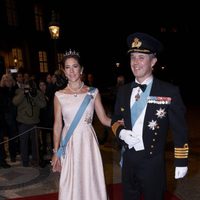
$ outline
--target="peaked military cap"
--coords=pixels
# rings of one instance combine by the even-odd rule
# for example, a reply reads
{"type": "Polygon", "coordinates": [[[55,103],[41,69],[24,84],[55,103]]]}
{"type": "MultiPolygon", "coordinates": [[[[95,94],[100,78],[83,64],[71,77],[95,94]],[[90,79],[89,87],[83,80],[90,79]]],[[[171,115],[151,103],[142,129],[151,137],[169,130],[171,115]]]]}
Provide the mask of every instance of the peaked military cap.
{"type": "Polygon", "coordinates": [[[152,36],[145,33],[137,32],[136,33],[129,35],[127,39],[128,46],[129,48],[128,53],[135,52],[137,52],[149,54],[153,54],[157,55],[158,54],[163,50],[163,46],[162,43],[152,36]]]}

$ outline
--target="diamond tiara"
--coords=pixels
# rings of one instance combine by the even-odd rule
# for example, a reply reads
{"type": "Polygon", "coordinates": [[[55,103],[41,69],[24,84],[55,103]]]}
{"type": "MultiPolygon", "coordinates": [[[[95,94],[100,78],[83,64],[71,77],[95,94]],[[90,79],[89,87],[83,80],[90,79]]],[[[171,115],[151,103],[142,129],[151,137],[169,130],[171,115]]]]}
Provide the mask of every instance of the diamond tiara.
{"type": "Polygon", "coordinates": [[[80,57],[79,52],[74,51],[76,50],[72,51],[70,48],[70,50],[65,52],[64,56],[76,56],[80,57]]]}

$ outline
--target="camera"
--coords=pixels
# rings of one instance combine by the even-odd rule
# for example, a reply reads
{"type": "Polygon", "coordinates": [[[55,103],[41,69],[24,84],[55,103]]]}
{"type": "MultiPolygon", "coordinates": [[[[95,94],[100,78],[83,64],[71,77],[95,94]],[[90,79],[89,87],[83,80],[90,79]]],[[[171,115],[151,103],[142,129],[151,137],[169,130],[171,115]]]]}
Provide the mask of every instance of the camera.
{"type": "Polygon", "coordinates": [[[24,91],[25,96],[26,95],[30,95],[32,97],[36,97],[37,95],[37,86],[35,82],[31,80],[30,80],[26,86],[25,84],[24,91]]]}
{"type": "Polygon", "coordinates": [[[36,97],[37,95],[37,88],[31,88],[30,87],[29,92],[32,97],[36,97]]]}
{"type": "Polygon", "coordinates": [[[28,94],[30,90],[30,88],[26,86],[24,88],[24,94],[28,94]]]}

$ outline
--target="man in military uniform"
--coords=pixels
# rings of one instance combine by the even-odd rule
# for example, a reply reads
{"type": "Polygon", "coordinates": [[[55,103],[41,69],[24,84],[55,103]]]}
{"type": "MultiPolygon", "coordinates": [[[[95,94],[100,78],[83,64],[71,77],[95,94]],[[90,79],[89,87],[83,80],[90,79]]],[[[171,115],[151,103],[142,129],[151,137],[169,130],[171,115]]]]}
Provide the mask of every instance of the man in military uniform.
{"type": "Polygon", "coordinates": [[[188,132],[185,117],[185,108],[178,88],[172,84],[156,79],[152,73],[153,67],[156,63],[158,58],[158,54],[162,51],[163,47],[161,43],[155,38],[145,33],[137,33],[129,35],[127,39],[129,48],[130,60],[130,66],[135,79],[132,83],[126,84],[119,89],[115,105],[115,110],[112,119],[112,130],[124,147],[122,167],[122,179],[124,200],[139,200],[142,193],[145,200],[163,200],[166,189],[165,154],[165,145],[169,128],[172,129],[174,142],[175,174],[176,179],[182,178],[186,175],[188,168],[188,132]],[[121,124],[119,120],[125,121],[121,124]]]}

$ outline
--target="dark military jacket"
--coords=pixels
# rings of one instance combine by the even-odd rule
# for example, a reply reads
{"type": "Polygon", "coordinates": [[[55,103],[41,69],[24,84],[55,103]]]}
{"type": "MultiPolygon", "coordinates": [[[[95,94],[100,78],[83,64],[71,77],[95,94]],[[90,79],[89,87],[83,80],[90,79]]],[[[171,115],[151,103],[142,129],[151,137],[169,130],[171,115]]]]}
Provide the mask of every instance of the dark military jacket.
{"type": "MultiPolygon", "coordinates": [[[[185,118],[185,114],[186,110],[179,91],[178,87],[166,82],[154,78],[153,81],[152,86],[148,100],[144,121],[143,128],[143,140],[145,148],[145,153],[147,157],[152,157],[155,155],[162,153],[164,154],[165,146],[167,139],[167,134],[171,128],[173,134],[174,148],[175,166],[187,166],[188,162],[188,133],[187,124],[185,118]]],[[[132,131],[131,116],[130,101],[132,90],[132,84],[130,83],[121,87],[118,92],[115,107],[114,113],[112,117],[112,129],[114,133],[119,140],[119,132],[124,128],[132,131]],[[124,121],[124,126],[120,125],[117,121],[123,119],[124,121]]]]}

